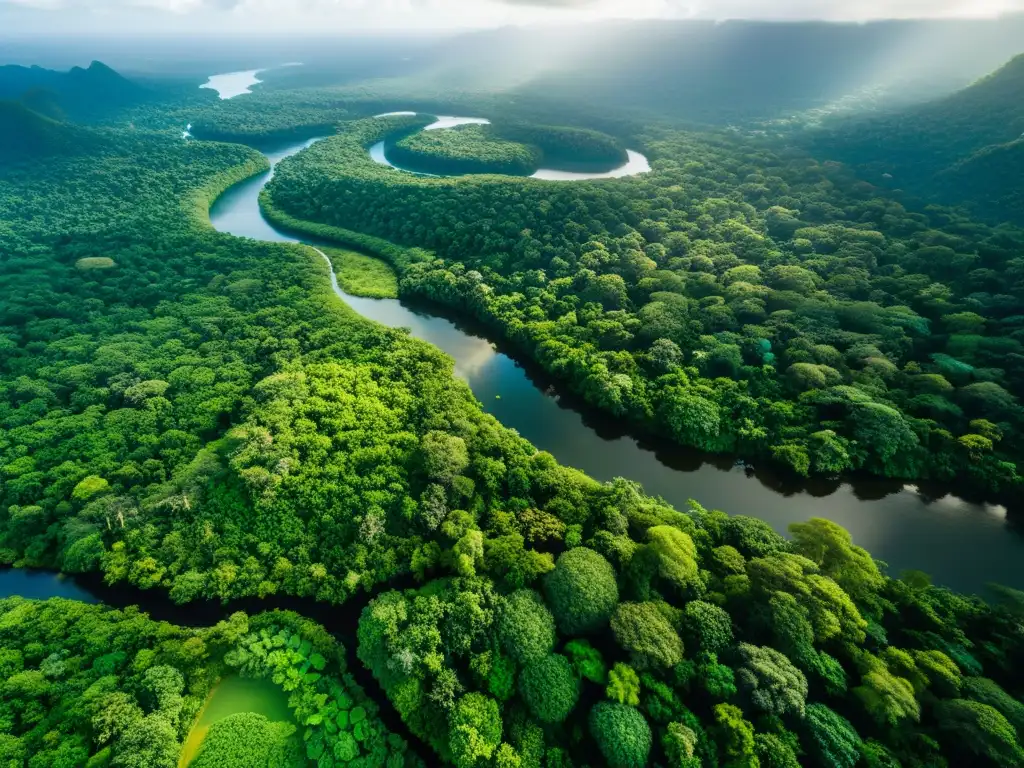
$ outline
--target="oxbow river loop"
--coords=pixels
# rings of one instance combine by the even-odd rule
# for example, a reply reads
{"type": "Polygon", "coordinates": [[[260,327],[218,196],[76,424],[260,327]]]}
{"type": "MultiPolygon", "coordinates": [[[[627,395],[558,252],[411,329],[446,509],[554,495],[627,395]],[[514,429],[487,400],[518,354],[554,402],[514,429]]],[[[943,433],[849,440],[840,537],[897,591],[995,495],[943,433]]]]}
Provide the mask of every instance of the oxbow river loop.
{"type": "MultiPolygon", "coordinates": [[[[608,178],[620,178],[650,172],[649,160],[642,154],[634,150],[626,149],[627,161],[620,166],[605,172],[578,172],[561,170],[553,168],[538,168],[529,178],[552,181],[578,181],[608,178]]],[[[427,131],[453,128],[461,125],[478,124],[490,124],[486,118],[451,116],[436,116],[437,120],[421,129],[427,131]]],[[[386,157],[386,141],[379,141],[368,149],[371,159],[380,164],[415,175],[432,176],[436,175],[412,170],[403,167],[386,157]]],[[[406,111],[379,114],[374,117],[412,116],[418,113],[406,111]]]]}

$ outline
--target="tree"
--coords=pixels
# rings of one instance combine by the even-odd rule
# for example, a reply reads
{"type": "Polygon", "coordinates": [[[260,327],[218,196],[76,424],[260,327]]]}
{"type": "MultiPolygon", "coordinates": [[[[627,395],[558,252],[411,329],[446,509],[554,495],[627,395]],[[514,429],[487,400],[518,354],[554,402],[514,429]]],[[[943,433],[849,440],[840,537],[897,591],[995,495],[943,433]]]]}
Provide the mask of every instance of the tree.
{"type": "Polygon", "coordinates": [[[861,738],[849,721],[822,704],[814,703],[806,706],[805,717],[806,745],[815,765],[825,768],[853,768],[860,758],[861,738]]]}
{"type": "Polygon", "coordinates": [[[143,719],[144,714],[131,695],[124,692],[114,692],[108,694],[100,701],[97,711],[92,720],[92,726],[97,742],[102,745],[118,739],[132,726],[143,719]]]}
{"type": "Polygon", "coordinates": [[[743,713],[738,707],[728,704],[719,704],[714,707],[715,729],[718,742],[726,759],[724,765],[728,768],[759,768],[759,762],[755,752],[754,729],[752,724],[743,718],[743,713]]]}
{"type": "Polygon", "coordinates": [[[684,621],[688,641],[698,650],[710,653],[717,653],[731,644],[733,639],[733,622],[728,612],[714,604],[698,600],[687,603],[684,609],[684,621]]]}
{"type": "Polygon", "coordinates": [[[457,702],[451,715],[449,741],[453,762],[460,768],[470,768],[482,760],[489,760],[500,743],[502,734],[502,723],[497,702],[482,694],[473,692],[465,695],[457,702]]]}
{"type": "Polygon", "coordinates": [[[767,714],[780,716],[793,715],[802,718],[808,690],[807,678],[781,653],[772,648],[755,646],[740,642],[736,651],[740,663],[736,670],[736,677],[739,688],[755,707],[767,714]]]}
{"type": "Polygon", "coordinates": [[[611,620],[611,628],[616,640],[621,647],[630,652],[634,664],[638,669],[659,668],[669,668],[683,660],[683,644],[677,633],[655,604],[651,603],[621,603],[611,620]]]}
{"type": "Polygon", "coordinates": [[[824,574],[835,581],[856,600],[868,600],[883,587],[884,579],[871,555],[864,549],[853,544],[849,533],[835,522],[819,518],[813,518],[806,522],[790,524],[789,529],[793,537],[793,550],[816,563],[824,574]]]}
{"type": "Polygon", "coordinates": [[[522,671],[519,678],[519,689],[524,701],[537,719],[546,723],[560,723],[566,718],[575,705],[579,696],[579,682],[570,663],[564,656],[557,654],[549,654],[528,664],[522,671]]]}
{"type": "Polygon", "coordinates": [[[766,523],[762,520],[742,515],[734,515],[726,519],[723,526],[723,534],[725,543],[733,547],[746,557],[763,557],[777,551],[784,550],[788,547],[786,540],[766,523]]]}
{"type": "Polygon", "coordinates": [[[553,647],[555,642],[555,627],[553,615],[544,604],[541,596],[532,590],[519,590],[506,597],[499,613],[498,629],[503,645],[512,658],[522,666],[545,657],[553,647]]]}
{"type": "Polygon", "coordinates": [[[545,592],[559,628],[566,635],[585,634],[597,631],[606,624],[618,602],[618,589],[614,571],[609,563],[598,553],[584,547],[577,547],[562,554],[557,560],[555,569],[547,577],[544,584],[545,592]]]}
{"type": "Polygon", "coordinates": [[[974,756],[989,761],[992,765],[1005,766],[1024,766],[1024,752],[1010,723],[994,708],[981,702],[962,699],[941,701],[934,710],[941,736],[954,753],[974,756]]]}
{"type": "Polygon", "coordinates": [[[639,711],[626,705],[609,702],[600,702],[592,708],[589,718],[589,726],[590,732],[610,768],[645,768],[652,744],[652,735],[649,725],[639,711]]]}
{"type": "Polygon", "coordinates": [[[1020,734],[1024,733],[1024,704],[1011,696],[1000,686],[995,682],[987,678],[975,677],[965,677],[963,681],[962,691],[965,698],[985,704],[992,707],[1002,714],[1020,734]]]}
{"type": "Polygon", "coordinates": [[[111,764],[112,768],[176,768],[178,761],[179,744],[174,730],[168,720],[158,714],[151,714],[129,725],[115,748],[111,764]]]}
{"type": "Polygon", "coordinates": [[[420,446],[422,460],[425,473],[433,480],[443,485],[448,485],[469,466],[469,456],[467,446],[462,438],[435,430],[424,434],[420,446]]]}
{"type": "Polygon", "coordinates": [[[653,526],[647,531],[648,547],[655,556],[659,576],[679,590],[685,590],[698,581],[698,569],[696,548],[691,537],[679,529],[666,525],[653,526]]]}
{"type": "Polygon", "coordinates": [[[623,663],[616,663],[608,674],[608,685],[606,689],[606,694],[609,699],[618,703],[633,706],[639,706],[640,682],[639,677],[633,668],[623,663]]]}
{"type": "Polygon", "coordinates": [[[852,693],[859,698],[870,715],[879,723],[883,725],[895,726],[905,719],[916,721],[920,719],[920,705],[916,698],[912,683],[908,680],[892,673],[884,661],[865,652],[859,659],[858,664],[862,669],[861,684],[852,689],[852,693]]]}
{"type": "MultiPolygon", "coordinates": [[[[756,733],[754,737],[755,753],[762,768],[800,768],[800,763],[795,752],[789,743],[773,733],[756,733]]],[[[795,739],[794,735],[790,733],[789,735],[795,739]]]]}
{"type": "Polygon", "coordinates": [[[721,415],[719,407],[710,400],[680,387],[669,387],[662,391],[661,411],[665,422],[671,430],[674,437],[683,444],[707,450],[715,450],[721,430],[721,415]]]}

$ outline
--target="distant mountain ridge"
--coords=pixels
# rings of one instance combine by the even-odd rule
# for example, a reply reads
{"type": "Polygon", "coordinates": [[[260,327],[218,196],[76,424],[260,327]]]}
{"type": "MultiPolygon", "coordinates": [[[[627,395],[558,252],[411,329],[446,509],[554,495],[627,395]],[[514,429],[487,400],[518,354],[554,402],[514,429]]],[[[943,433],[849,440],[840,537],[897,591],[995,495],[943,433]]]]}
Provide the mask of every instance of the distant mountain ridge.
{"type": "Polygon", "coordinates": [[[922,198],[967,204],[986,219],[1024,221],[1024,54],[1019,55],[993,73],[951,96],[908,109],[875,117],[845,120],[811,139],[811,145],[816,154],[851,164],[871,183],[904,189],[922,198]]]}
{"type": "Polygon", "coordinates": [[[697,122],[719,124],[783,116],[831,103],[855,92],[871,89],[905,104],[951,93],[992,70],[1023,49],[1024,14],[997,19],[884,21],[864,23],[673,20],[607,22],[575,28],[513,27],[463,34],[442,43],[422,57],[423,71],[433,70],[437,82],[465,88],[502,89],[512,93],[602,105],[609,110],[636,109],[697,122]]]}
{"type": "Polygon", "coordinates": [[[35,66],[27,67],[12,65],[0,66],[0,100],[24,101],[33,107],[44,101],[50,105],[45,111],[52,116],[55,108],[72,119],[87,120],[99,118],[113,110],[143,101],[149,96],[146,90],[125,78],[101,62],[93,61],[87,68],[75,67],[65,73],[35,66]]]}

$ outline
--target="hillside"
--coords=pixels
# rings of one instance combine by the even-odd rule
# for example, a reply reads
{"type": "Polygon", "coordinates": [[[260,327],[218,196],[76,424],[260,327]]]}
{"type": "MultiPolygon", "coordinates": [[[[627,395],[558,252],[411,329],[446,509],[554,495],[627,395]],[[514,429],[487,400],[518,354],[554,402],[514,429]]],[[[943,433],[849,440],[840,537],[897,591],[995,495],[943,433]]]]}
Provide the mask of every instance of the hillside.
{"type": "Polygon", "coordinates": [[[888,97],[907,103],[949,94],[997,67],[1019,51],[1024,34],[1024,15],[998,20],[892,21],[858,24],[740,21],[717,23],[705,20],[613,22],[580,29],[506,28],[462,35],[439,45],[437,50],[425,56],[424,69],[454,87],[508,90],[516,94],[602,106],[612,112],[629,108],[706,123],[723,123],[763,118],[821,106],[863,89],[883,89],[888,97]]]}
{"type": "Polygon", "coordinates": [[[940,197],[951,200],[958,199],[968,200],[979,210],[985,212],[989,217],[1010,220],[1020,220],[1024,209],[1024,188],[1021,183],[1024,173],[1024,137],[1012,142],[986,147],[936,176],[940,197]]]}
{"type": "Polygon", "coordinates": [[[970,204],[988,218],[1024,216],[1024,209],[999,202],[1015,192],[1012,169],[1021,167],[1020,138],[1024,133],[1024,58],[1023,53],[993,73],[951,96],[911,109],[874,118],[847,121],[812,139],[812,145],[817,153],[852,164],[871,182],[905,189],[922,197],[970,204]]]}
{"type": "Polygon", "coordinates": [[[69,154],[78,151],[85,145],[93,146],[96,140],[84,130],[51,119],[29,109],[18,102],[0,101],[0,162],[13,162],[54,155],[69,154]]]}
{"type": "Polygon", "coordinates": [[[46,99],[73,119],[84,120],[97,119],[115,109],[141,102],[147,98],[147,91],[100,62],[94,60],[88,68],[74,67],[65,73],[35,66],[25,67],[12,65],[0,66],[0,100],[20,100],[28,94],[38,100],[41,94],[45,94],[46,99]]]}

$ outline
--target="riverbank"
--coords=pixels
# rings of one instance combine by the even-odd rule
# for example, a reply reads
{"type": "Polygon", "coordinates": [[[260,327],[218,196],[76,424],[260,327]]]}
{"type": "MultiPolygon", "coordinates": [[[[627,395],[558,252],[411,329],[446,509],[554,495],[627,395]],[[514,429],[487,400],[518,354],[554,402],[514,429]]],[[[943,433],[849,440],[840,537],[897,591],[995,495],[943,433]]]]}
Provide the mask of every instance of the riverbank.
{"type": "MultiPolygon", "coordinates": [[[[1024,589],[1024,574],[1018,565],[1024,558],[1024,542],[1004,506],[959,497],[948,484],[912,483],[882,478],[802,479],[765,465],[745,464],[728,455],[708,455],[648,436],[637,436],[620,422],[588,406],[536,366],[518,361],[513,351],[492,342],[486,329],[435,305],[353,297],[341,291],[336,295],[364,317],[392,327],[408,327],[412,335],[436,346],[455,359],[455,372],[466,381],[487,412],[560,461],[604,482],[620,476],[640,483],[645,490],[684,510],[692,497],[709,507],[759,517],[784,534],[790,524],[821,515],[837,522],[896,575],[907,569],[926,571],[939,583],[964,592],[984,593],[990,581],[1024,589]]],[[[430,258],[426,252],[403,248],[378,238],[327,225],[300,221],[274,208],[258,185],[241,185],[220,198],[211,213],[215,228],[239,236],[273,237],[291,242],[311,235],[315,240],[336,241],[386,259],[400,271],[413,258],[430,258]],[[273,228],[283,225],[285,236],[273,228]]],[[[279,160],[303,149],[305,143],[275,154],[279,160]]]]}

